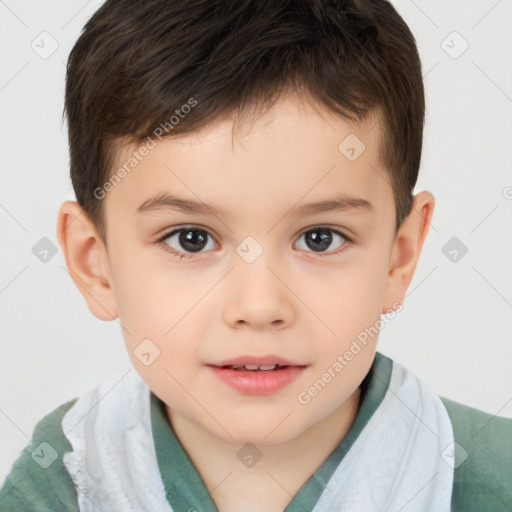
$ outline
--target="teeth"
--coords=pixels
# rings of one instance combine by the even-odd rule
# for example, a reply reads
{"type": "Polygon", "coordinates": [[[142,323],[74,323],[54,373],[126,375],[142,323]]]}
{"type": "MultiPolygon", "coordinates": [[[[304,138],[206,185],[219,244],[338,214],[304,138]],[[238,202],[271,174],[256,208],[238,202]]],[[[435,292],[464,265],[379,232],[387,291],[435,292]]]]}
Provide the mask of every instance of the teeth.
{"type": "Polygon", "coordinates": [[[246,369],[247,370],[255,371],[257,370],[268,371],[276,369],[278,365],[277,364],[274,364],[270,365],[233,365],[232,368],[236,370],[246,369]]]}

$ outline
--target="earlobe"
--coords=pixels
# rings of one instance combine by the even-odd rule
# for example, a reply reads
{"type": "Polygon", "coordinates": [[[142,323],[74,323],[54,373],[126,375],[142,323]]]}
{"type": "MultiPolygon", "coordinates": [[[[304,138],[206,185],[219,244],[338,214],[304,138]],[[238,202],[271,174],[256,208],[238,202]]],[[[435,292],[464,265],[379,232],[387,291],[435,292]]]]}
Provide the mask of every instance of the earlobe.
{"type": "Polygon", "coordinates": [[[67,267],[74,282],[84,297],[91,312],[98,318],[102,320],[113,320],[118,317],[113,286],[106,249],[95,227],[79,204],[74,201],[65,201],[61,206],[58,214],[57,231],[58,241],[65,258],[67,267]]]}
{"type": "Polygon", "coordinates": [[[407,290],[412,279],[420,256],[422,247],[429,230],[435,204],[435,198],[430,192],[424,191],[414,196],[411,211],[400,227],[395,239],[393,246],[382,309],[383,314],[394,309],[393,304],[403,303],[407,290]]]}

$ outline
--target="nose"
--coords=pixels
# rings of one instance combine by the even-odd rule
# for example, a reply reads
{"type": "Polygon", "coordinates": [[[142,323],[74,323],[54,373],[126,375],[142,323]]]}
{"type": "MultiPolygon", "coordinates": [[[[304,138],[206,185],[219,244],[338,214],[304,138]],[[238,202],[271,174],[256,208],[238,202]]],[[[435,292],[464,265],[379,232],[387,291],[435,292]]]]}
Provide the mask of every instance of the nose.
{"type": "Polygon", "coordinates": [[[269,265],[264,253],[255,261],[249,264],[241,259],[235,263],[235,267],[229,275],[228,285],[225,289],[226,295],[226,300],[223,314],[224,320],[230,327],[238,329],[243,328],[249,328],[257,330],[274,329],[282,329],[291,325],[295,316],[295,308],[293,302],[293,295],[286,285],[286,277],[276,270],[275,265],[269,265]]]}

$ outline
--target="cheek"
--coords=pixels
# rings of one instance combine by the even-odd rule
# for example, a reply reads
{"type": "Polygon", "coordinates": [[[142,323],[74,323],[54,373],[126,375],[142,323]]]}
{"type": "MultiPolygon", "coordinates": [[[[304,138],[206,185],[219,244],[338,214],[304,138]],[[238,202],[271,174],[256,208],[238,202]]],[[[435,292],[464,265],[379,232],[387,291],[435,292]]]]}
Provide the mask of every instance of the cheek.
{"type": "Polygon", "coordinates": [[[129,252],[126,248],[120,247],[114,256],[113,267],[113,274],[115,293],[120,317],[135,330],[150,329],[157,336],[162,336],[175,324],[181,319],[197,300],[201,292],[201,281],[190,272],[184,272],[169,264],[166,260],[166,254],[161,255],[157,248],[140,247],[136,250],[129,252]]]}
{"type": "Polygon", "coordinates": [[[326,337],[329,338],[329,331],[334,331],[336,337],[332,336],[334,344],[345,343],[357,335],[367,327],[374,325],[380,317],[382,301],[384,292],[385,270],[382,259],[361,253],[361,258],[356,258],[344,267],[329,273],[329,277],[321,288],[317,288],[317,293],[308,293],[312,301],[308,304],[313,312],[326,324],[326,337]]]}
{"type": "Polygon", "coordinates": [[[134,364],[141,372],[149,375],[165,368],[180,374],[185,367],[183,362],[194,360],[200,340],[204,338],[204,333],[213,323],[208,319],[213,310],[207,296],[203,299],[211,285],[192,271],[188,272],[167,266],[164,257],[156,264],[154,260],[148,263],[140,254],[138,258],[131,256],[120,258],[113,276],[120,321],[124,327],[122,331],[127,349],[134,364]],[[147,338],[157,347],[158,357],[149,367],[142,366],[136,356],[142,343],[148,344],[147,338]]]}

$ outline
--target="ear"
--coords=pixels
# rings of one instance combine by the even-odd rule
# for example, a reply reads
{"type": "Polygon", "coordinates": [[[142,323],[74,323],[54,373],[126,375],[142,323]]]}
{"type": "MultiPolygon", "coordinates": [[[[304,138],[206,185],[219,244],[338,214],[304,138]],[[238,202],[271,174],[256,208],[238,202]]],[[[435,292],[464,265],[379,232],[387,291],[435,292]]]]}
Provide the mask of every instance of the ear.
{"type": "Polygon", "coordinates": [[[396,303],[402,304],[405,298],[406,292],[413,277],[425,239],[429,230],[435,204],[435,198],[430,192],[424,191],[414,196],[411,210],[409,214],[404,220],[396,235],[390,259],[390,264],[382,307],[382,313],[384,314],[396,309],[396,303]]]}
{"type": "Polygon", "coordinates": [[[118,317],[111,274],[106,247],[100,237],[96,228],[79,204],[74,201],[66,201],[61,206],[58,214],[57,235],[58,241],[65,258],[70,275],[84,297],[91,312],[101,320],[113,320],[118,317]]]}

